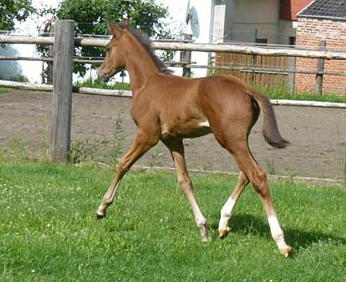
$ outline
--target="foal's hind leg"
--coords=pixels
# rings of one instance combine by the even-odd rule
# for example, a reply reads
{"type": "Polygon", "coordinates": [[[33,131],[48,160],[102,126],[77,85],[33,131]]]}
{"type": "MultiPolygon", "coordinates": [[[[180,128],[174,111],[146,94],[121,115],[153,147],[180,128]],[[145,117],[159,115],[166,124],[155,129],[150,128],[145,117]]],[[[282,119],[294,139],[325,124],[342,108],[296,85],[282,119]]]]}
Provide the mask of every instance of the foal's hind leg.
{"type": "Polygon", "coordinates": [[[195,219],[196,224],[199,229],[201,236],[202,241],[205,242],[211,241],[208,235],[207,226],[207,222],[200,209],[193,193],[192,183],[188,175],[185,159],[184,152],[184,146],[182,140],[172,140],[168,141],[163,141],[170,151],[175,164],[178,181],[179,186],[182,191],[187,197],[189,201],[192,208],[195,219]]]}
{"type": "Polygon", "coordinates": [[[264,206],[267,215],[268,221],[270,228],[271,234],[279,249],[282,254],[286,257],[288,257],[291,249],[286,243],[284,239],[284,234],[279,224],[272,201],[268,185],[267,176],[266,174],[257,163],[250,152],[248,146],[246,138],[217,138],[221,145],[227,149],[235,158],[240,170],[244,172],[245,176],[250,180],[255,190],[258,194],[264,206]]]}
{"type": "Polygon", "coordinates": [[[112,203],[116,194],[122,178],[125,174],[130,168],[144,153],[158,142],[158,138],[156,138],[142,131],[138,131],[136,138],[134,142],[131,147],[120,160],[117,167],[115,171],[115,175],[107,192],[104,196],[100,205],[97,210],[96,214],[98,219],[105,217],[106,213],[106,210],[112,203]]]}
{"type": "Polygon", "coordinates": [[[238,181],[234,190],[221,210],[220,215],[219,229],[218,227],[220,239],[221,238],[223,238],[227,235],[230,230],[229,226],[228,228],[228,223],[231,216],[231,213],[236,202],[239,197],[242,193],[244,189],[247,185],[249,181],[245,174],[241,171],[238,178],[238,181]]]}
{"type": "Polygon", "coordinates": [[[270,228],[271,234],[279,249],[282,254],[286,257],[288,257],[291,249],[286,243],[284,239],[284,234],[279,224],[272,201],[268,185],[267,176],[266,174],[257,163],[251,154],[248,148],[247,142],[243,142],[235,146],[233,153],[238,165],[252,183],[253,187],[258,194],[264,206],[267,215],[268,221],[270,228]]]}

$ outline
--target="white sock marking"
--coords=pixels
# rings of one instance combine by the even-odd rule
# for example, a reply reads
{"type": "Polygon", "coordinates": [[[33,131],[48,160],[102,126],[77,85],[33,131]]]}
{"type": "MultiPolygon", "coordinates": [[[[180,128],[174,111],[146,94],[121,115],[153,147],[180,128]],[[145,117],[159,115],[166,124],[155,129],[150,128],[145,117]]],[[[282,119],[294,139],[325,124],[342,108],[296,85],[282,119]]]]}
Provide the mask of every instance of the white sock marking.
{"type": "Polygon", "coordinates": [[[284,240],[284,235],[282,230],[280,226],[276,216],[275,215],[273,216],[269,216],[268,219],[268,223],[269,223],[272,236],[276,243],[279,248],[287,247],[287,245],[284,240]]]}
{"type": "Polygon", "coordinates": [[[221,210],[220,215],[221,213],[219,225],[219,230],[223,230],[227,229],[228,222],[230,218],[231,214],[232,211],[235,204],[235,200],[234,199],[230,197],[225,204],[221,210]]]}

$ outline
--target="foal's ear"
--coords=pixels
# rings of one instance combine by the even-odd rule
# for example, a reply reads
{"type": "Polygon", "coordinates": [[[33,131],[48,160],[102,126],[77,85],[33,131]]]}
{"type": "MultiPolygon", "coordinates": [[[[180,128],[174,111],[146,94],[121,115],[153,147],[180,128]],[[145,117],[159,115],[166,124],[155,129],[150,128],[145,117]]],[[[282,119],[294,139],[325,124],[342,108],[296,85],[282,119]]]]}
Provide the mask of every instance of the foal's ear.
{"type": "Polygon", "coordinates": [[[121,27],[120,28],[124,29],[128,29],[130,25],[129,21],[127,20],[123,20],[122,24],[121,22],[119,26],[121,27]]]}
{"type": "Polygon", "coordinates": [[[119,37],[121,31],[121,27],[120,29],[111,19],[110,21],[109,19],[108,24],[109,33],[117,37],[119,37]]]}

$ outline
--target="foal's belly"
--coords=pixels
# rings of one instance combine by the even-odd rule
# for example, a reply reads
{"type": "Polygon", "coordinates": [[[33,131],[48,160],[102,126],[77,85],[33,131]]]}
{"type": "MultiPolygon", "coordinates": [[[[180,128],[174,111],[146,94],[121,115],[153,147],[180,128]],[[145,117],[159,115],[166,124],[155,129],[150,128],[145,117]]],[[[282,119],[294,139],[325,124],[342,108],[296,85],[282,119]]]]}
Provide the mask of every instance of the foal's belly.
{"type": "Polygon", "coordinates": [[[166,139],[170,137],[187,138],[195,138],[206,135],[210,133],[211,133],[209,122],[206,120],[204,121],[192,122],[182,123],[179,125],[163,125],[161,130],[162,138],[166,139]]]}

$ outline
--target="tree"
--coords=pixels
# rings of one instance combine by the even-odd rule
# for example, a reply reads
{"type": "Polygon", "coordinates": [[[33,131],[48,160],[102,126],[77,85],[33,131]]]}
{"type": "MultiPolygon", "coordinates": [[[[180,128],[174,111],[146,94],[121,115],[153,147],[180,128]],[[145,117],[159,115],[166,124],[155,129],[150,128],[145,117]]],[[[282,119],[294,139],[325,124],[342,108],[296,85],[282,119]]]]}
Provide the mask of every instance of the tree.
{"type": "Polygon", "coordinates": [[[17,21],[21,22],[23,21],[32,13],[36,10],[32,7],[32,1],[30,0],[1,0],[0,5],[0,30],[9,30],[13,29],[16,20],[17,21]]]}
{"type": "Polygon", "coordinates": [[[107,21],[111,19],[116,22],[120,22],[126,19],[131,24],[135,25],[150,36],[157,34],[162,35],[163,27],[158,20],[167,16],[167,9],[159,5],[155,4],[153,0],[140,1],[118,0],[66,0],[60,3],[57,13],[57,17],[60,19],[74,19],[77,23],[77,32],[84,34],[108,34],[107,21]]]}
{"type": "MultiPolygon", "coordinates": [[[[165,18],[168,13],[167,9],[160,5],[155,4],[153,0],[132,1],[128,0],[63,0],[55,12],[55,16],[59,19],[73,19],[76,23],[76,35],[85,34],[93,34],[104,35],[108,34],[108,20],[112,20],[116,22],[121,22],[126,19],[130,24],[139,28],[150,37],[161,37],[168,38],[169,32],[165,30],[165,26],[160,21],[161,18],[165,18]]],[[[87,47],[76,48],[76,54],[88,57],[96,57],[104,55],[105,50],[101,48],[87,47]]],[[[81,75],[85,75],[86,69],[83,65],[75,64],[75,71],[81,75]]]]}

